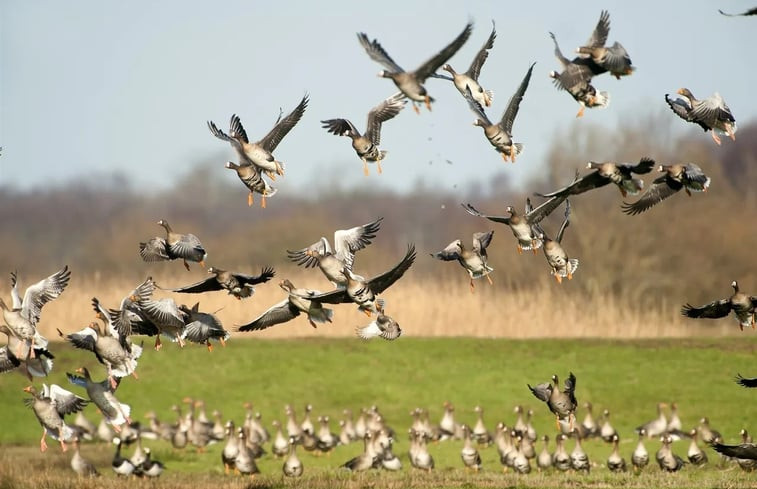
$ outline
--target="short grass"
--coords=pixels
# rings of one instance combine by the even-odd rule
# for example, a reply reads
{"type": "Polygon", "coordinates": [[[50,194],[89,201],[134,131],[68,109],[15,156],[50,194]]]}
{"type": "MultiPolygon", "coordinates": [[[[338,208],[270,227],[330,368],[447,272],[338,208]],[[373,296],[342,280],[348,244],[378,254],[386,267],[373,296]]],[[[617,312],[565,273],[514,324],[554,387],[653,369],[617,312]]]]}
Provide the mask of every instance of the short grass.
{"type": "MultiPolygon", "coordinates": [[[[479,474],[466,473],[459,458],[460,442],[443,442],[429,447],[438,467],[433,474],[417,473],[408,467],[406,431],[411,421],[409,411],[417,406],[429,409],[432,421],[440,419],[443,400],[453,401],[459,422],[475,423],[474,405],[484,407],[486,424],[493,429],[497,421],[514,422],[513,406],[520,404],[534,408],[536,431],[555,437],[554,417],[530,393],[525,384],[546,381],[553,372],[563,377],[572,370],[578,378],[577,398],[595,404],[595,414],[607,407],[622,439],[621,451],[628,459],[635,444],[634,427],[654,417],[657,401],[676,401],[685,427],[694,427],[702,415],[730,441],[736,442],[740,428],[753,429],[755,392],[739,387],[731,380],[737,371],[749,375],[757,341],[746,337],[737,339],[589,340],[519,340],[452,338],[403,338],[391,343],[378,340],[363,342],[353,339],[314,339],[262,340],[237,338],[209,354],[205,348],[192,345],[182,350],[168,343],[160,353],[147,348],[139,365],[139,380],[126,378],[116,393],[122,401],[132,405],[134,419],[153,409],[161,419],[172,419],[170,407],[186,396],[204,399],[209,410],[218,409],[240,424],[244,415],[243,402],[251,401],[269,428],[272,419],[284,420],[283,406],[291,402],[301,415],[304,404],[313,403],[315,415],[329,414],[333,432],[344,408],[358,409],[375,404],[398,434],[395,449],[406,467],[400,474],[346,474],[336,468],[363,449],[360,444],[339,447],[328,457],[299,453],[306,466],[306,476],[299,483],[282,480],[280,462],[268,454],[258,462],[263,473],[254,484],[268,487],[305,485],[309,487],[495,487],[510,486],[563,487],[567,485],[657,487],[752,487],[754,477],[730,466],[715,469],[716,462],[703,469],[686,468],[680,474],[660,474],[655,465],[640,476],[610,474],[603,465],[611,448],[600,441],[590,440],[584,446],[595,465],[591,475],[535,474],[523,477],[503,475],[494,447],[481,448],[485,469],[479,474]]],[[[37,446],[41,430],[33,414],[22,404],[26,379],[16,373],[0,377],[0,443],[0,487],[66,487],[78,483],[68,468],[68,458],[53,442],[47,454],[40,454],[37,446]]],[[[200,454],[190,449],[175,453],[168,443],[147,441],[155,456],[170,466],[162,482],[170,487],[206,486],[243,487],[248,481],[224,477],[220,460],[221,443],[200,454]]],[[[105,375],[92,356],[55,343],[56,366],[48,381],[79,391],[65,381],[65,373],[85,364],[99,377],[105,375]]],[[[82,453],[96,461],[109,480],[113,478],[109,468],[112,446],[92,444],[83,446],[82,453]]],[[[673,451],[685,457],[688,442],[677,442],[673,451]]],[[[88,418],[96,420],[94,406],[86,408],[88,418]]],[[[660,442],[648,441],[648,448],[653,454],[660,442]]],[[[103,487],[104,481],[76,487],[103,487]]],[[[711,461],[719,457],[708,449],[711,461]]]]}

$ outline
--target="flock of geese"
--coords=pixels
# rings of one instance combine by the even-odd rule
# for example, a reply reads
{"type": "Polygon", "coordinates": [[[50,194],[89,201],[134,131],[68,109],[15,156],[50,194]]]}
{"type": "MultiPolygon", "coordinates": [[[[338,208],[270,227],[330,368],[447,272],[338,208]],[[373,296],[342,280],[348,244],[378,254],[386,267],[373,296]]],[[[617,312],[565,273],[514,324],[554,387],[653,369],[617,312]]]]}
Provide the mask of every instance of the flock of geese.
{"type": "MultiPolygon", "coordinates": [[[[173,298],[153,299],[156,283],[150,277],[125,295],[118,308],[109,308],[92,298],[96,320],[78,332],[58,333],[75,347],[91,351],[105,368],[105,377],[94,380],[87,367],[66,375],[70,383],[86,391],[87,399],[54,384],[24,389],[32,396],[26,399],[43,428],[40,449],[45,452],[47,434],[59,442],[64,451],[73,442],[72,467],[79,473],[92,475],[98,472],[82,458],[78,448],[81,439],[94,436],[80,425],[69,426],[63,418],[93,403],[103,415],[103,431],[114,430],[117,442],[113,468],[119,475],[159,476],[164,468],[141,445],[142,436],[163,437],[178,447],[189,442],[201,448],[209,442],[226,440],[223,455],[224,468],[246,474],[256,474],[255,458],[261,456],[270,437],[251,410],[238,430],[233,422],[209,421],[202,404],[189,400],[190,412],[171,425],[160,423],[153,412],[149,429],[133,428],[131,407],[116,398],[117,387],[125,376],[137,376],[137,362],[144,349],[130,340],[132,335],[156,336],[155,350],[161,349],[161,335],[182,346],[188,341],[213,347],[211,341],[224,342],[231,336],[214,314],[200,311],[198,305],[179,305],[173,298]],[[137,445],[133,456],[125,459],[120,450],[134,432],[137,445]]],[[[619,436],[611,427],[606,409],[601,423],[594,423],[588,402],[586,419],[579,424],[576,419],[575,377],[571,372],[562,388],[557,379],[528,388],[555,414],[559,432],[554,453],[549,453],[545,434],[541,453],[535,454],[536,433],[525,419],[533,413],[517,406],[518,419],[511,428],[501,422],[492,435],[483,424],[483,410],[477,406],[478,420],[473,428],[455,421],[453,406],[447,402],[441,423],[432,426],[426,409],[413,410],[409,456],[412,466],[430,471],[435,465],[426,443],[446,439],[464,440],[461,457],[466,467],[481,468],[480,446],[495,445],[503,465],[522,473],[530,472],[532,458],[540,469],[588,471],[591,465],[581,447],[582,441],[597,436],[614,446],[606,464],[610,470],[626,470],[626,463],[618,449],[619,436]],[[574,451],[568,454],[564,441],[571,436],[575,441],[574,451]]],[[[532,63],[499,120],[493,122],[484,111],[492,105],[492,92],[480,86],[479,75],[497,36],[495,26],[465,73],[457,72],[448,62],[473,33],[470,22],[454,40],[414,71],[403,70],[376,40],[361,32],[357,38],[369,57],[384,67],[379,76],[391,79],[399,91],[370,109],[363,134],[347,119],[337,118],[320,121],[329,133],[349,137],[367,176],[370,163],[375,163],[379,174],[386,151],[379,148],[381,125],[398,115],[409,99],[416,113],[422,103],[430,110],[434,101],[424,85],[430,77],[451,81],[476,115],[475,123],[502,158],[514,162],[523,150],[523,143],[513,142],[513,125],[533,73],[532,63]]],[[[588,162],[589,174],[577,175],[569,185],[552,192],[537,195],[546,200],[534,207],[528,198],[523,213],[508,205],[503,216],[484,214],[469,203],[461,204],[468,213],[508,226],[515,237],[518,252],[543,250],[551,273],[558,282],[573,278],[580,263],[561,246],[572,212],[568,198],[614,183],[624,197],[641,193],[645,183],[638,177],[657,168],[661,173],[635,203],[624,203],[622,211],[633,216],[644,212],[683,189],[686,193],[706,191],[711,181],[696,163],[659,164],[645,156],[636,163],[588,162]],[[564,219],[553,239],[539,223],[564,202],[564,219]]],[[[410,243],[404,256],[388,271],[367,279],[354,271],[355,253],[367,247],[379,232],[382,218],[334,233],[332,243],[325,237],[303,248],[287,252],[296,265],[320,269],[334,288],[326,292],[299,288],[286,278],[279,283],[286,297],[237,330],[254,332],[304,316],[312,326],[333,321],[334,311],[324,305],[353,303],[373,321],[357,330],[358,337],[393,340],[401,336],[400,324],[387,314],[382,294],[406,273],[416,260],[416,248],[410,243]]],[[[287,435],[276,421],[270,449],[275,456],[287,457],[282,470],[290,477],[304,472],[295,447],[328,452],[340,443],[364,442],[363,453],[343,465],[353,471],[378,467],[396,471],[403,466],[391,449],[395,434],[375,407],[363,410],[355,424],[347,413],[340,434],[330,432],[328,416],[318,417],[320,429],[314,428],[307,408],[304,422],[297,424],[292,406],[287,406],[287,435]]],[[[11,307],[0,298],[4,322],[0,330],[8,338],[7,345],[0,350],[0,372],[19,369],[31,379],[48,376],[53,364],[48,342],[36,329],[44,305],[62,295],[72,275],[66,267],[27,288],[22,299],[16,273],[11,273],[11,307]]],[[[606,72],[619,79],[634,72],[629,55],[618,41],[608,46],[609,14],[604,10],[586,44],[578,47],[575,59],[564,58],[554,34],[555,54],[563,70],[549,73],[558,89],[567,91],[580,105],[579,117],[586,108],[607,107],[610,95],[593,87],[594,78],[606,72]]],[[[285,175],[285,165],[272,154],[303,116],[310,98],[307,94],[287,116],[281,114],[269,134],[251,143],[238,115],[232,115],[227,133],[208,120],[210,133],[233,146],[240,162],[227,162],[248,189],[248,206],[259,193],[262,207],[277,191],[268,181],[285,175]]],[[[757,450],[743,431],[744,444],[726,447],[708,426],[705,417],[696,429],[683,432],[675,411],[667,421],[660,405],[659,418],[638,428],[639,443],[631,458],[634,469],[641,470],[648,461],[644,437],[660,438],[662,444],[655,457],[663,470],[678,471],[686,462],[670,449],[674,439],[690,438],[688,461],[698,466],[708,460],[697,444],[698,438],[737,460],[743,468],[754,468],[757,450]]],[[[713,140],[720,146],[719,132],[735,140],[736,126],[732,113],[719,94],[700,100],[684,87],[676,97],[664,96],[674,114],[711,132],[713,140]]],[[[208,255],[197,235],[175,232],[164,218],[157,222],[166,232],[139,244],[139,254],[145,262],[180,260],[188,271],[192,262],[204,266],[208,255]]],[[[239,301],[253,296],[255,288],[276,276],[272,267],[265,267],[256,275],[212,267],[207,269],[209,276],[199,282],[164,290],[187,294],[225,291],[239,301]]],[[[468,273],[472,293],[475,280],[485,277],[492,282],[487,253],[494,231],[474,232],[470,246],[459,238],[431,256],[444,261],[457,261],[468,273]]],[[[734,280],[732,296],[698,307],[686,303],[681,312],[690,318],[720,318],[733,312],[742,327],[755,327],[756,297],[742,293],[734,280]]],[[[739,384],[754,388],[757,380],[738,377],[739,384]]]]}

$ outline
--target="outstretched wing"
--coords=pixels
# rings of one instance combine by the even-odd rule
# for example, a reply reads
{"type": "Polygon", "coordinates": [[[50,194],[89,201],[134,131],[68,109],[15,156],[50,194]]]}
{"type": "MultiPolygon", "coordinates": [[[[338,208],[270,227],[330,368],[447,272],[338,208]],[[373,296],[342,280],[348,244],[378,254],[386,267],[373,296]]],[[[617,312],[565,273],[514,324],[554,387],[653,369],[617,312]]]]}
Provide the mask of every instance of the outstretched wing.
{"type": "Polygon", "coordinates": [[[494,41],[496,38],[496,32],[494,20],[492,20],[492,31],[489,37],[477,54],[473,60],[467,72],[468,76],[477,81],[481,70],[481,69],[487,58],[489,53],[488,51],[493,48],[494,41]]]}
{"type": "Polygon", "coordinates": [[[520,85],[509,101],[507,108],[503,114],[500,124],[507,133],[511,134],[514,121],[519,109],[519,106],[528,87],[534,66],[537,63],[532,63],[520,85]]]}
{"type": "Polygon", "coordinates": [[[722,98],[718,93],[712,94],[712,96],[700,101],[701,102],[692,108],[691,115],[694,119],[708,122],[711,121],[726,121],[735,122],[734,117],[722,98]]]}
{"type": "Polygon", "coordinates": [[[341,118],[336,119],[322,120],[322,127],[327,130],[328,133],[341,136],[359,137],[361,134],[351,121],[341,118]]]}
{"type": "Polygon", "coordinates": [[[384,100],[378,105],[371,109],[367,117],[367,124],[365,134],[368,139],[375,145],[380,144],[380,132],[382,123],[396,116],[403,108],[407,101],[404,95],[400,92],[384,100]]]}
{"type": "Polygon", "coordinates": [[[222,290],[223,288],[214,275],[204,280],[185,286],[166,290],[173,292],[186,293],[200,293],[205,292],[222,290]]]}
{"type": "Polygon", "coordinates": [[[487,256],[486,249],[489,245],[493,237],[494,230],[486,232],[477,232],[473,234],[473,250],[485,257],[487,256]]]}
{"type": "Polygon", "coordinates": [[[710,130],[711,128],[702,122],[695,119],[692,115],[692,108],[684,99],[680,98],[670,99],[669,94],[665,94],[665,100],[674,113],[687,122],[692,122],[698,124],[706,132],[710,130]]]}
{"type": "Polygon", "coordinates": [[[535,208],[534,208],[526,213],[525,217],[528,223],[532,225],[538,224],[541,220],[547,216],[559,206],[567,197],[567,195],[560,195],[558,196],[552,197],[547,200],[535,208]]]}
{"type": "Polygon", "coordinates": [[[609,33],[610,27],[609,12],[605,10],[602,10],[598,21],[593,32],[584,46],[595,48],[602,47],[606,44],[609,33]]]}
{"type": "Polygon", "coordinates": [[[726,456],[733,457],[739,459],[748,459],[757,460],[757,446],[753,443],[748,443],[737,445],[724,445],[719,443],[715,443],[710,446],[718,452],[726,456]]]}
{"type": "Polygon", "coordinates": [[[483,217],[492,221],[509,225],[510,221],[510,216],[499,216],[485,215],[479,211],[469,203],[461,203],[461,205],[469,214],[480,217],[483,217]]]}
{"type": "Polygon", "coordinates": [[[737,383],[743,387],[753,388],[757,387],[757,378],[746,378],[742,376],[740,375],[742,374],[737,374],[736,379],[735,379],[737,383]]]}
{"type": "Polygon", "coordinates": [[[400,262],[391,269],[386,272],[367,281],[367,286],[376,294],[380,294],[398,280],[412,265],[416,257],[415,247],[411,243],[408,247],[406,254],[400,262]]]}
{"type": "Polygon", "coordinates": [[[564,219],[558,232],[555,239],[556,243],[561,243],[563,235],[565,231],[569,225],[569,219],[571,208],[570,201],[566,199],[566,204],[564,216],[564,219]]]}
{"type": "Polygon", "coordinates": [[[636,165],[623,164],[619,165],[628,169],[633,173],[638,174],[646,174],[652,171],[656,164],[655,160],[651,158],[647,157],[642,157],[636,165]]]}
{"type": "Polygon", "coordinates": [[[250,275],[238,273],[233,273],[233,275],[241,284],[246,285],[254,285],[264,283],[268,281],[275,276],[275,270],[271,267],[264,267],[259,275],[250,275]]]}
{"type": "Polygon", "coordinates": [[[492,123],[486,114],[483,108],[479,102],[474,99],[471,91],[470,87],[466,85],[465,90],[464,97],[468,103],[469,107],[474,113],[479,118],[484,121],[487,126],[491,126],[492,123]]]}
{"type": "Polygon", "coordinates": [[[630,204],[625,202],[621,205],[623,212],[629,215],[636,215],[645,211],[678,192],[684,186],[680,183],[662,176],[654,180],[653,184],[649,188],[636,202],[630,204]]]}
{"type": "Polygon", "coordinates": [[[241,332],[265,329],[274,325],[284,323],[298,316],[301,312],[289,302],[289,298],[276,304],[267,310],[258,317],[249,323],[240,326],[236,329],[241,332]]]}
{"type": "Polygon", "coordinates": [[[473,23],[468,23],[460,34],[449,44],[438,53],[420,66],[414,73],[416,78],[421,82],[425,80],[434,73],[450,58],[462,47],[469,37],[472,32],[473,23]]]}
{"type": "Polygon", "coordinates": [[[144,242],[139,243],[139,253],[144,262],[150,262],[170,260],[171,258],[168,253],[167,243],[165,239],[160,237],[156,237],[144,242]]]}
{"type": "Polygon", "coordinates": [[[689,304],[684,305],[681,310],[682,315],[692,318],[721,318],[727,316],[731,310],[730,300],[726,299],[721,299],[699,307],[696,307],[689,304]]]}
{"type": "Polygon", "coordinates": [[[351,271],[354,260],[354,253],[366,247],[376,235],[380,227],[384,217],[381,217],[371,222],[345,230],[337,230],[334,234],[334,252],[337,258],[341,260],[351,271]]]}
{"type": "Polygon", "coordinates": [[[309,97],[306,93],[296,108],[285,117],[278,122],[264,138],[259,141],[259,145],[269,152],[273,152],[281,141],[299,121],[303,116],[309,101],[309,97]]]}
{"type": "Polygon", "coordinates": [[[55,384],[51,384],[49,391],[49,396],[57,412],[62,416],[80,411],[90,402],[55,384]]]}
{"type": "Polygon", "coordinates": [[[577,195],[593,189],[601,187],[610,183],[610,179],[603,176],[597,171],[596,171],[582,177],[575,179],[570,185],[549,193],[544,194],[536,193],[537,196],[548,198],[559,196],[577,195]]]}
{"type": "Polygon", "coordinates": [[[388,71],[395,73],[405,72],[388,54],[380,44],[377,39],[370,41],[365,33],[356,33],[359,41],[371,59],[385,67],[388,71]]]}
{"type": "Polygon", "coordinates": [[[748,16],[757,15],[757,7],[750,9],[742,13],[737,14],[733,14],[727,13],[722,10],[718,9],[719,13],[725,16],[748,16]]]}
{"type": "Polygon", "coordinates": [[[461,257],[461,253],[462,253],[460,240],[455,240],[442,250],[436,253],[432,253],[431,256],[438,259],[445,261],[450,261],[457,260],[461,257]]]}
{"type": "MultiPolygon", "coordinates": [[[[233,144],[234,142],[233,138],[228,135],[218,128],[213,121],[207,121],[208,128],[213,135],[219,139],[233,144]]],[[[234,120],[237,116],[232,114],[232,125],[234,120]]]]}
{"type": "Polygon", "coordinates": [[[574,407],[577,406],[577,401],[575,395],[576,382],[576,378],[574,374],[570,371],[568,379],[566,379],[564,383],[565,385],[563,392],[568,395],[571,402],[574,407]]]}
{"type": "Polygon", "coordinates": [[[542,383],[532,387],[530,384],[526,384],[534,396],[541,401],[546,402],[549,400],[551,393],[553,387],[551,383],[542,383]]]}
{"type": "Polygon", "coordinates": [[[68,284],[70,279],[70,272],[67,265],[63,269],[27,288],[22,302],[21,315],[33,325],[37,324],[41,314],[41,310],[44,305],[54,299],[59,297],[68,284]]]}

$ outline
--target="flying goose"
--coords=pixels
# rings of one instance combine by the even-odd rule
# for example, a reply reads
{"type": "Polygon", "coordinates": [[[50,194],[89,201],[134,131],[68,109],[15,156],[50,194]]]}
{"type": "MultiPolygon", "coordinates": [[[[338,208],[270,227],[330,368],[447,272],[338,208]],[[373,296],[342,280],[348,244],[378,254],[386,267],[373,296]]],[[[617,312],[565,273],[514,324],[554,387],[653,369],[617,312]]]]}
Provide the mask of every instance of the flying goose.
{"type": "Polygon", "coordinates": [[[187,315],[172,298],[164,298],[155,300],[148,296],[148,298],[140,298],[139,306],[149,321],[155,325],[159,333],[157,334],[154,348],[158,352],[162,347],[161,336],[164,336],[174,342],[178,342],[179,346],[183,348],[184,344],[182,337],[185,330],[187,315]]]}
{"type": "Polygon", "coordinates": [[[287,250],[288,257],[298,265],[304,265],[306,269],[318,266],[327,278],[336,287],[346,287],[348,279],[344,272],[345,267],[352,270],[356,252],[363,249],[370,244],[381,226],[384,218],[380,217],[374,221],[347,229],[334,231],[333,248],[326,237],[322,237],[316,242],[305,248],[294,251],[287,250]]]}
{"type": "Polygon", "coordinates": [[[691,192],[705,192],[710,184],[710,178],[706,176],[700,167],[692,162],[684,164],[660,165],[658,169],[665,174],[655,179],[645,193],[635,202],[630,204],[624,202],[622,206],[623,212],[630,215],[635,215],[643,212],[678,192],[679,190],[684,189],[687,195],[691,196],[691,192]]]}
{"type": "Polygon", "coordinates": [[[535,63],[532,63],[518,88],[511,98],[500,120],[494,124],[486,115],[483,108],[473,97],[472,91],[468,87],[465,96],[471,109],[477,117],[473,125],[483,128],[484,134],[492,146],[501,154],[505,163],[509,157],[514,164],[516,156],[523,152],[523,143],[514,143],[512,139],[512,128],[522,100],[528,86],[535,63]]]}
{"type": "Polygon", "coordinates": [[[757,387],[757,378],[746,378],[741,375],[742,374],[737,374],[736,378],[735,379],[736,383],[737,383],[743,387],[750,388],[752,388],[757,387]]]}
{"type": "Polygon", "coordinates": [[[29,346],[26,341],[20,340],[8,326],[4,324],[0,324],[0,333],[7,335],[7,344],[0,348],[0,373],[9,372],[21,366],[22,371],[31,382],[34,377],[45,377],[52,371],[54,355],[45,348],[36,347],[32,350],[29,346]],[[19,357],[15,354],[20,353],[19,357]]]}
{"type": "Polygon", "coordinates": [[[404,108],[406,101],[400,92],[384,100],[368,112],[365,132],[361,134],[351,121],[342,118],[322,120],[323,127],[329,133],[339,136],[346,136],[351,138],[353,148],[363,163],[364,175],[369,176],[368,161],[377,163],[377,173],[382,174],[381,162],[385,157],[386,151],[379,149],[382,123],[394,117],[404,108]]]}
{"type": "Polygon", "coordinates": [[[198,282],[178,288],[166,289],[167,291],[182,293],[201,293],[205,292],[226,290],[228,294],[240,300],[244,298],[250,297],[255,293],[254,285],[265,283],[275,276],[275,270],[271,267],[264,267],[259,275],[251,275],[238,272],[233,272],[217,267],[210,266],[207,271],[211,276],[198,282]]]}
{"type": "Polygon", "coordinates": [[[141,335],[154,336],[159,333],[157,326],[149,319],[140,306],[140,304],[150,299],[156,287],[152,277],[148,277],[121,300],[120,309],[108,309],[107,312],[111,322],[116,331],[121,335],[125,337],[133,335],[141,335]]]}
{"type": "Polygon", "coordinates": [[[225,343],[231,336],[230,332],[224,329],[218,317],[213,314],[199,311],[199,303],[196,303],[192,308],[182,305],[178,307],[186,316],[184,328],[181,333],[180,338],[186,340],[199,344],[203,344],[207,346],[208,351],[212,352],[213,347],[210,342],[211,339],[218,340],[225,348],[225,343]]]}
{"type": "Polygon", "coordinates": [[[576,117],[582,117],[586,108],[605,108],[609,105],[610,99],[609,93],[605,91],[599,91],[590,83],[593,76],[602,73],[603,69],[596,65],[591,59],[577,58],[569,60],[562,54],[554,34],[549,32],[555,47],[554,54],[562,66],[563,72],[551,71],[549,75],[557,89],[566,91],[581,105],[576,117]]]}
{"type": "Polygon", "coordinates": [[[733,14],[727,13],[722,10],[718,9],[719,13],[725,16],[748,16],[757,15],[757,7],[748,10],[744,12],[736,14],[733,14]]]}
{"type": "Polygon", "coordinates": [[[278,189],[272,186],[266,181],[262,177],[261,173],[256,166],[246,162],[243,164],[237,164],[231,161],[226,161],[225,168],[234,170],[240,180],[245,186],[249,190],[247,198],[248,207],[252,206],[254,202],[254,193],[261,194],[261,208],[266,208],[266,198],[272,197],[277,193],[278,189]]]}
{"type": "Polygon", "coordinates": [[[591,59],[593,63],[603,70],[608,71],[619,80],[621,76],[630,75],[635,69],[627,52],[623,46],[617,42],[610,46],[605,46],[609,31],[610,26],[609,15],[608,11],[603,10],[600,15],[600,18],[592,36],[586,45],[577,48],[576,52],[582,57],[587,57],[591,59]]]}
{"type": "Polygon", "coordinates": [[[576,195],[613,183],[618,187],[622,196],[625,197],[629,194],[634,195],[641,191],[643,187],[643,180],[633,177],[633,174],[645,174],[651,172],[655,165],[655,160],[643,156],[637,164],[625,163],[619,163],[614,161],[600,162],[589,162],[585,168],[596,170],[582,177],[575,178],[571,184],[558,190],[544,194],[537,193],[536,195],[548,198],[558,196],[576,195]]]}
{"type": "Polygon", "coordinates": [[[156,223],[165,229],[166,233],[166,238],[156,237],[152,238],[146,242],[139,243],[140,255],[145,262],[166,261],[177,259],[182,259],[185,269],[190,270],[187,260],[197,262],[204,267],[204,261],[207,257],[207,253],[200,241],[194,234],[183,234],[174,232],[166,220],[162,219],[156,223]]]}
{"type": "Polygon", "coordinates": [[[576,378],[574,374],[570,371],[568,379],[564,382],[565,386],[561,392],[557,375],[552,375],[552,383],[542,383],[535,386],[527,385],[534,396],[546,403],[551,412],[556,415],[556,421],[567,419],[571,427],[574,426],[575,415],[575,411],[577,407],[577,401],[575,397],[576,378]]]}
{"type": "Polygon", "coordinates": [[[543,243],[543,251],[550,269],[550,273],[554,276],[557,282],[561,283],[563,278],[567,277],[569,281],[572,280],[573,274],[578,268],[579,262],[577,258],[569,258],[568,254],[561,245],[563,235],[569,224],[569,218],[571,209],[569,200],[566,200],[564,219],[554,240],[549,238],[538,223],[535,227],[539,230],[540,236],[539,236],[543,243]]]}
{"type": "Polygon", "coordinates": [[[130,406],[122,403],[116,398],[114,393],[115,389],[111,385],[108,378],[98,383],[92,380],[89,370],[85,367],[81,367],[75,372],[82,375],[81,377],[70,373],[66,374],[70,383],[85,388],[90,401],[100,410],[107,423],[111,424],[116,432],[121,432],[121,426],[125,423],[131,423],[130,414],[131,409],[130,406]]]}
{"type": "Polygon", "coordinates": [[[308,320],[312,327],[316,328],[316,322],[332,322],[333,310],[323,307],[321,301],[314,299],[322,293],[316,290],[295,288],[291,281],[285,279],[278,284],[288,295],[286,299],[274,305],[250,322],[237,328],[238,331],[248,331],[261,330],[279,324],[287,322],[303,313],[307,315],[308,320]]]}
{"type": "MultiPolygon", "coordinates": [[[[742,443],[738,445],[725,445],[718,441],[711,444],[712,448],[723,455],[736,458],[742,468],[746,468],[742,465],[742,461],[753,461],[757,460],[757,444],[754,444],[751,437],[746,430],[741,429],[742,443]]],[[[751,470],[754,469],[754,463],[747,463],[745,466],[751,470]]]]}
{"type": "Polygon", "coordinates": [[[746,327],[750,327],[755,328],[755,310],[757,307],[757,296],[751,296],[744,293],[740,292],[738,283],[735,279],[731,284],[735,292],[729,298],[717,300],[699,307],[695,307],[688,303],[683,306],[681,310],[682,315],[692,318],[722,318],[733,312],[739,322],[740,329],[742,330],[746,327]]]}
{"type": "Polygon", "coordinates": [[[391,341],[399,338],[402,333],[399,323],[390,316],[385,314],[383,307],[379,307],[377,317],[367,325],[362,327],[357,327],[355,330],[358,337],[362,339],[367,340],[377,337],[380,337],[386,340],[391,341]]]}
{"type": "Polygon", "coordinates": [[[491,285],[492,281],[489,275],[494,269],[487,264],[488,257],[486,249],[491,242],[494,231],[478,232],[473,234],[472,243],[472,248],[466,248],[460,239],[455,240],[441,251],[430,255],[436,258],[445,261],[457,260],[460,264],[468,273],[470,277],[470,291],[474,291],[474,280],[485,276],[491,285]]]}
{"type": "Polygon", "coordinates": [[[467,91],[471,91],[471,97],[479,104],[485,107],[489,107],[493,98],[493,94],[490,90],[486,90],[479,84],[478,79],[481,69],[488,57],[490,48],[492,50],[496,36],[496,31],[494,22],[492,19],[492,30],[490,35],[487,40],[478,52],[465,73],[457,73],[449,63],[443,65],[442,70],[449,72],[452,77],[447,77],[443,75],[439,75],[452,81],[457,90],[465,97],[467,96],[467,91]]]}
{"type": "Polygon", "coordinates": [[[379,76],[391,79],[403,95],[412,100],[414,110],[419,113],[416,103],[424,102],[429,111],[434,100],[423,85],[427,78],[434,75],[437,70],[462,47],[472,32],[472,23],[468,23],[463,30],[454,40],[435,55],[424,63],[414,71],[405,71],[390,57],[376,39],[370,41],[366,33],[357,33],[359,41],[371,59],[387,68],[380,72],[379,76]]]}
{"type": "Polygon", "coordinates": [[[63,421],[63,416],[80,411],[89,403],[86,399],[79,397],[55,384],[49,386],[42,384],[42,391],[38,391],[32,384],[22,389],[33,397],[24,399],[25,405],[31,408],[43,428],[43,433],[40,443],[40,452],[47,451],[46,437],[48,433],[53,439],[58,440],[63,451],[67,451],[66,441],[72,440],[75,436],[75,431],[63,421]]]}
{"type": "Polygon", "coordinates": [[[698,124],[705,132],[712,131],[711,135],[717,145],[721,145],[721,140],[715,132],[719,132],[728,136],[735,141],[735,134],[737,128],[733,114],[718,92],[705,99],[700,100],[695,98],[689,89],[681,88],[677,92],[681,97],[672,100],[666,93],[665,100],[674,113],[687,122],[698,124]]]}
{"type": "Polygon", "coordinates": [[[284,166],[282,162],[275,160],[273,153],[281,141],[301,119],[309,102],[309,95],[305,94],[296,108],[282,119],[280,115],[273,128],[259,141],[250,143],[248,137],[239,117],[235,114],[231,115],[229,133],[228,135],[221,130],[211,121],[207,122],[210,132],[216,137],[231,144],[237,153],[240,161],[251,164],[265,172],[271,179],[275,180],[275,175],[284,175],[284,166]]]}

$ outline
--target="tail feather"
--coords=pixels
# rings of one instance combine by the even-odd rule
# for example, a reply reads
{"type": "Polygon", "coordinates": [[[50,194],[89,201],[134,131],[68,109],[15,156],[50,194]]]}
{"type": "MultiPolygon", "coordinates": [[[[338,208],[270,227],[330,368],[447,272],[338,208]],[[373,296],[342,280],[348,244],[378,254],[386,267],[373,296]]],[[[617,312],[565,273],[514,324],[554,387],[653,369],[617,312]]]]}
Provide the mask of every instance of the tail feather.
{"type": "Polygon", "coordinates": [[[524,148],[524,144],[522,143],[513,143],[511,149],[511,153],[514,157],[519,155],[523,152],[524,148]]]}
{"type": "Polygon", "coordinates": [[[604,108],[608,108],[610,101],[610,94],[605,91],[597,91],[595,96],[594,103],[593,107],[604,108]]]}

